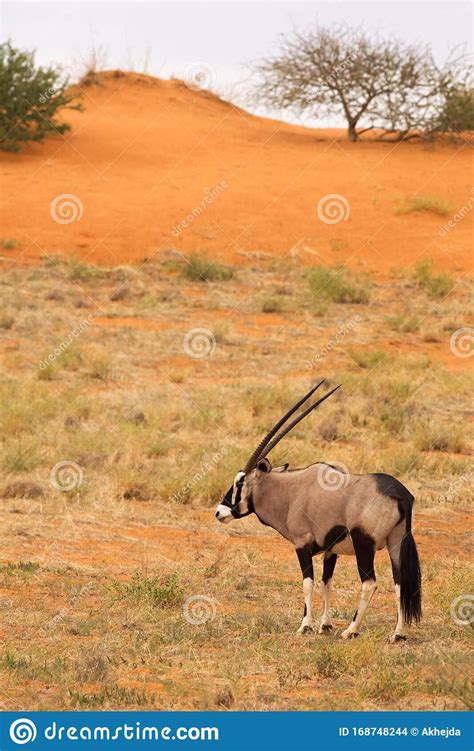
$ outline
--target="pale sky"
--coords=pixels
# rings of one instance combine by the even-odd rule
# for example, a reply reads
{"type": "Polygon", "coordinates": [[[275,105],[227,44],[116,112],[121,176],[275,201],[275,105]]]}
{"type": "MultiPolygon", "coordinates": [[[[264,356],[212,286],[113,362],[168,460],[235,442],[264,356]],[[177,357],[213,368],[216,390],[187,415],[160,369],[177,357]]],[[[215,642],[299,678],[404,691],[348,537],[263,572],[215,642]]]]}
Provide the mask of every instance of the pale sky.
{"type": "Polygon", "coordinates": [[[211,67],[215,75],[214,89],[229,99],[238,94],[233,88],[249,75],[245,64],[271,52],[280,34],[299,28],[343,22],[377,32],[382,36],[395,35],[410,43],[429,43],[441,63],[452,48],[461,45],[471,48],[472,6],[467,2],[357,2],[224,2],[115,2],[111,0],[100,2],[50,2],[17,0],[3,3],[1,14],[1,40],[10,39],[18,47],[36,50],[38,63],[56,62],[71,69],[72,78],[82,73],[80,61],[87,57],[91,48],[103,51],[101,67],[143,70],[145,65],[147,73],[162,77],[183,77],[186,68],[194,63],[205,63],[211,67]]]}

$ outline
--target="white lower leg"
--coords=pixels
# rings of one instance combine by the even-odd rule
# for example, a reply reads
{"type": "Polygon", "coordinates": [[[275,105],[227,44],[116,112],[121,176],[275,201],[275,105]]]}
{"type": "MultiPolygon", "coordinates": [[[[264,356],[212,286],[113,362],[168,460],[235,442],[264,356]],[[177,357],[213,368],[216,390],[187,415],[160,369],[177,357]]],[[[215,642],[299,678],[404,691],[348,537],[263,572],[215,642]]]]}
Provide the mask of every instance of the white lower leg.
{"type": "Polygon", "coordinates": [[[370,579],[362,582],[362,587],[360,600],[358,608],[353,620],[347,629],[341,634],[342,638],[347,638],[354,634],[358,634],[366,610],[377,588],[376,582],[370,579]]]}
{"type": "Polygon", "coordinates": [[[314,587],[313,579],[309,577],[303,578],[303,587],[305,607],[305,614],[302,621],[301,625],[297,632],[298,633],[302,633],[305,631],[310,629],[312,625],[312,607],[313,585],[314,587]]]}
{"type": "Polygon", "coordinates": [[[395,591],[397,603],[397,613],[398,611],[397,623],[395,633],[392,640],[394,641],[403,640],[405,637],[405,621],[401,605],[400,589],[400,585],[396,583],[395,587],[395,591]]]}
{"type": "Polygon", "coordinates": [[[331,629],[330,620],[329,608],[330,600],[330,596],[332,585],[332,579],[329,579],[326,583],[322,582],[323,608],[324,606],[323,612],[320,623],[319,633],[323,633],[331,629]]]}

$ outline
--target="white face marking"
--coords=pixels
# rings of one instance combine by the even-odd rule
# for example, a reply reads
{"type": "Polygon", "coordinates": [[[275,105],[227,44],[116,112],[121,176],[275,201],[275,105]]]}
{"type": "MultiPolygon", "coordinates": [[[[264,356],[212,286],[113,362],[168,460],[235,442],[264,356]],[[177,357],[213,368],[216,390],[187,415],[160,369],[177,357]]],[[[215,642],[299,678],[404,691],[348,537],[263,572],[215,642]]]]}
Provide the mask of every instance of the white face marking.
{"type": "Polygon", "coordinates": [[[238,488],[238,481],[245,477],[245,473],[241,471],[239,471],[236,476],[234,480],[232,499],[232,506],[236,505],[236,500],[238,488]]]}
{"type": "Polygon", "coordinates": [[[218,504],[216,511],[216,517],[220,522],[225,523],[230,523],[233,519],[231,511],[228,507],[221,504],[218,504]]]}

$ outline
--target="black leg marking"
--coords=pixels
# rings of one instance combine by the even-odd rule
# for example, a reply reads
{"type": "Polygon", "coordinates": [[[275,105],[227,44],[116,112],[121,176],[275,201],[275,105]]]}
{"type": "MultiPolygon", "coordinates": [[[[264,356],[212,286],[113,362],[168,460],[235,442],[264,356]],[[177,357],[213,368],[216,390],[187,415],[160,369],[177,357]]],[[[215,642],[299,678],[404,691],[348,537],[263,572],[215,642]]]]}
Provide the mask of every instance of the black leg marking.
{"type": "Polygon", "coordinates": [[[309,578],[314,579],[314,574],[312,556],[312,547],[309,543],[302,548],[296,549],[297,556],[299,561],[303,577],[303,578],[309,578]]]}
{"type": "Polygon", "coordinates": [[[325,585],[333,576],[334,571],[337,560],[337,554],[334,553],[324,557],[323,561],[323,565],[322,580],[325,585]]]}
{"type": "Polygon", "coordinates": [[[376,589],[376,579],[374,567],[375,547],[374,540],[357,527],[350,531],[355,552],[359,574],[361,581],[361,593],[359,606],[350,625],[341,635],[343,639],[353,638],[357,637],[366,610],[376,589]]]}
{"type": "Polygon", "coordinates": [[[375,548],[374,540],[359,529],[355,527],[351,532],[351,536],[355,552],[359,574],[362,582],[369,580],[377,581],[374,568],[375,548]]]}

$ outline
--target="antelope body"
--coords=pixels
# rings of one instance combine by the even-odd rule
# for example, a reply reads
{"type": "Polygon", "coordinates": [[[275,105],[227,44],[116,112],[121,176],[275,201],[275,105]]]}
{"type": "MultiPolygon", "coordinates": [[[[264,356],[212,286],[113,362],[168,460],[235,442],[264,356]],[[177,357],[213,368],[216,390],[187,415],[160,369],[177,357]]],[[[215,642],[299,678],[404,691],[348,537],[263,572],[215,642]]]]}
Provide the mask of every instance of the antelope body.
{"type": "Polygon", "coordinates": [[[216,518],[224,523],[255,513],[261,522],[273,528],[294,545],[303,576],[304,614],[298,633],[312,632],[313,555],[323,554],[322,588],[324,608],[319,627],[319,634],[332,630],[329,610],[331,583],[338,555],[355,555],[361,583],[361,593],[359,605],[351,623],[342,633],[342,638],[357,637],[366,610],[376,589],[374,559],[376,551],[387,546],[391,561],[397,601],[398,619],[392,641],[404,640],[405,625],[421,619],[421,575],[416,546],[411,529],[414,497],[396,478],[381,473],[362,475],[350,474],[328,464],[317,463],[302,469],[289,470],[287,466],[273,468],[265,455],[302,419],[333,393],[335,388],[302,412],[278,434],[278,431],[323,382],[309,392],[274,426],[255,451],[243,471],[237,473],[233,484],[216,510],[216,518]]]}

